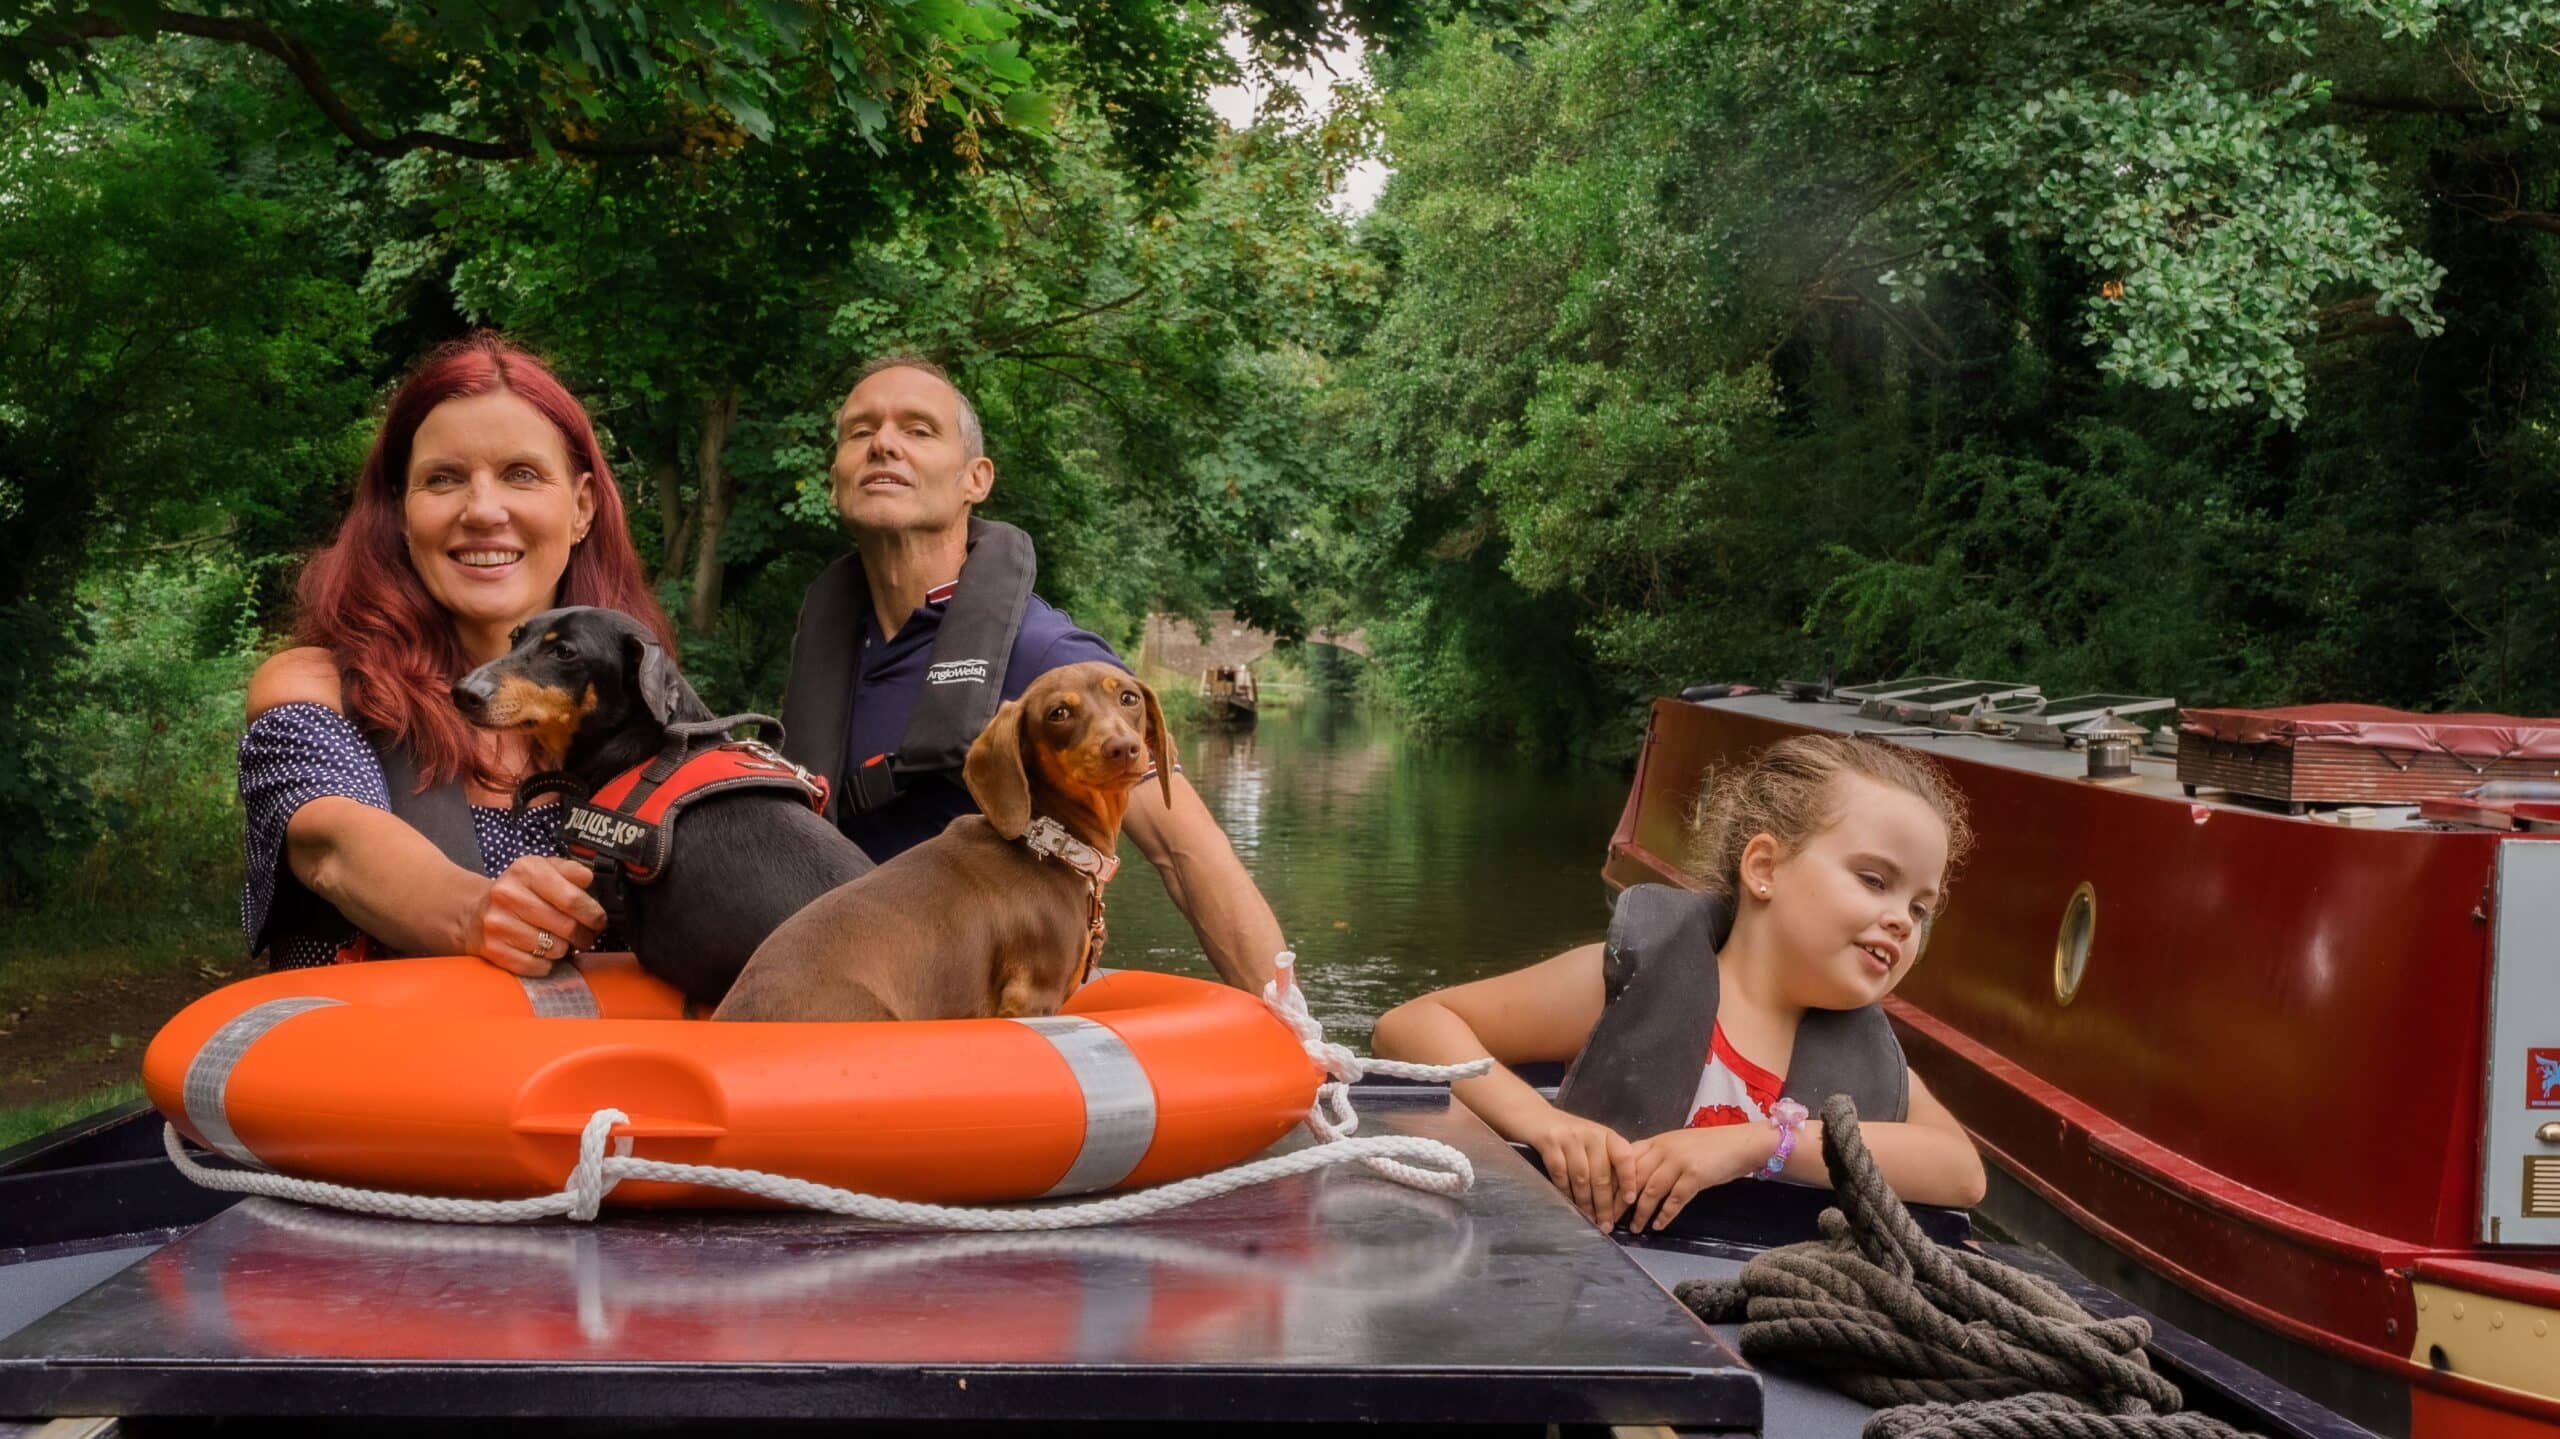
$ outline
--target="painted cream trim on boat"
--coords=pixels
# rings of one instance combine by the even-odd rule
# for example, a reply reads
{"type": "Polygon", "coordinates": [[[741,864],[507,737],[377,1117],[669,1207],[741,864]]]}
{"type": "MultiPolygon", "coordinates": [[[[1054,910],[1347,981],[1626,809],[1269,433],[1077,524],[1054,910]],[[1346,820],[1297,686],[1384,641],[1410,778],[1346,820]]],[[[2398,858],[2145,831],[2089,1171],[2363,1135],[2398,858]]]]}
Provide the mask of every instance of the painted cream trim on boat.
{"type": "Polygon", "coordinates": [[[2419,1280],[2412,1285],[2417,1319],[2410,1359],[2421,1366],[2438,1367],[2459,1376],[2545,1398],[2560,1398],[2560,1309],[2493,1297],[2419,1280]],[[2444,1356],[2440,1367],[2432,1357],[2437,1348],[2444,1356]]]}

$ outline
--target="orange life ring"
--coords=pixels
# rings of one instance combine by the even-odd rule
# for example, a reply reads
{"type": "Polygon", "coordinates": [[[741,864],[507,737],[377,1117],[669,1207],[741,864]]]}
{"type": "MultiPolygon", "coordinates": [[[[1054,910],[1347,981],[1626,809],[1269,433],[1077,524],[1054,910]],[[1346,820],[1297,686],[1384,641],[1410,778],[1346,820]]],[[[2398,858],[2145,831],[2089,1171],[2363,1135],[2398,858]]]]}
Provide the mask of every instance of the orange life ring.
{"type": "MultiPolygon", "coordinates": [[[[681,996],[622,956],[588,956],[542,980],[522,980],[470,957],[399,960],[281,972],[237,982],[196,1001],[162,1028],[144,1058],[145,1085],[156,1106],[188,1137],[235,1160],[287,1174],[373,1188],[463,1197],[512,1198],[557,1192],[576,1161],[581,1127],[607,1106],[631,1116],[613,1131],[644,1158],[771,1172],[896,1199],[980,1204],[1144,1186],[1206,1173],[1244,1160],[1278,1140],[1305,1115],[1324,1076],[1288,1028],[1250,994],[1198,980],[1141,971],[1114,972],[1079,989],[1061,1015],[1034,1019],[842,1024],[721,1024],[683,1020],[681,996]]],[[[627,1180],[610,1191],[611,1204],[739,1205],[733,1191],[627,1180]]]]}

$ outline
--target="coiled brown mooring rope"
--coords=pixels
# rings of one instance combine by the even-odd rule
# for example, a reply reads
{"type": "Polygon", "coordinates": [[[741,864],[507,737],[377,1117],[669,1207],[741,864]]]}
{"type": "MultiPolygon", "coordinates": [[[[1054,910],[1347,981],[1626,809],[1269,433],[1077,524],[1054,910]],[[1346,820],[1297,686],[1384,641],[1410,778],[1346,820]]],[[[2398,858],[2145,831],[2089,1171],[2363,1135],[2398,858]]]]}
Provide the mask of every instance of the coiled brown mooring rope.
{"type": "Polygon", "coordinates": [[[2183,1412],[2183,1395],[2148,1364],[2149,1323],[2139,1318],[2097,1320],[2048,1282],[1978,1253],[1939,1246],[1926,1236],[1883,1180],[1859,1133],[1854,1103],[1838,1094],[1823,1107],[1823,1148],[1840,1203],[1821,1214],[1822,1239],[1769,1251],[1749,1261],[1737,1279],[1689,1281],[1674,1291],[1683,1303],[1709,1322],[1741,1322],[1741,1352],[1754,1363],[1812,1378],[1880,1410],[1864,1427],[1864,1439],[2235,1439],[2242,1432],[2208,1416],[2183,1412]]]}

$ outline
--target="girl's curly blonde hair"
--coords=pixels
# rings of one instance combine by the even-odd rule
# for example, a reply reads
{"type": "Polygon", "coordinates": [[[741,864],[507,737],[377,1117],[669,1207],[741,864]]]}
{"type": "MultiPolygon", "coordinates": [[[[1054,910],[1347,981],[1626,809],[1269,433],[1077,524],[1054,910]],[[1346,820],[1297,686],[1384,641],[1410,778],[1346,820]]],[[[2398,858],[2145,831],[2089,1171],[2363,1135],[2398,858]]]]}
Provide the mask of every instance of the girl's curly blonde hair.
{"type": "Polygon", "coordinates": [[[1832,780],[1851,773],[1910,792],[1928,804],[1945,824],[1948,838],[1947,874],[1954,874],[1973,841],[1964,797],[1936,761],[1898,745],[1834,734],[1805,734],[1771,744],[1740,764],[1710,767],[1688,820],[1686,873],[1728,902],[1737,899],[1741,858],[1751,838],[1765,831],[1791,852],[1840,818],[1832,780]]]}

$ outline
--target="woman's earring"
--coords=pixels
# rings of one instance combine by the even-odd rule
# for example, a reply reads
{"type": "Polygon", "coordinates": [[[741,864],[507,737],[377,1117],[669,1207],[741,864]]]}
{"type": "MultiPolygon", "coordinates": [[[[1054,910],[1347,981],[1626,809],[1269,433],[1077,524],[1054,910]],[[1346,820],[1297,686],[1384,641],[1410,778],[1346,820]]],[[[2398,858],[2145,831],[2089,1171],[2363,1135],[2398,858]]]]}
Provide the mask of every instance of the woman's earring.
{"type": "Polygon", "coordinates": [[[1764,899],[1768,898],[1770,894],[1770,887],[1763,883],[1757,890],[1759,896],[1764,899]]]}

